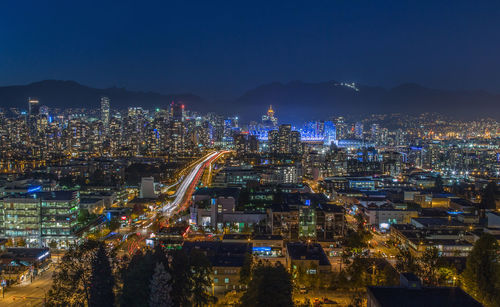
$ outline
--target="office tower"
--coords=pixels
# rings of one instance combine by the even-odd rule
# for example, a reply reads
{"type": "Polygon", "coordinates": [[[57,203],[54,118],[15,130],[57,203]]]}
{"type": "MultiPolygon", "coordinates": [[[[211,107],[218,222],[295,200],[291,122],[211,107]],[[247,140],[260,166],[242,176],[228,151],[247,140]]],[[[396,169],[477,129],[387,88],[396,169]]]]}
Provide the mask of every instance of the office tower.
{"type": "Polygon", "coordinates": [[[240,154],[244,154],[247,152],[248,148],[248,138],[247,140],[248,135],[246,134],[240,133],[234,135],[234,147],[237,153],[240,154]]]}
{"type": "Polygon", "coordinates": [[[278,153],[279,151],[279,135],[278,130],[272,130],[268,132],[268,138],[269,152],[274,153],[278,153]]]}
{"type": "Polygon", "coordinates": [[[39,104],[39,100],[37,98],[33,98],[31,96],[28,100],[29,106],[29,111],[28,115],[31,116],[35,116],[39,115],[40,108],[39,104]]]}
{"type": "Polygon", "coordinates": [[[257,153],[259,150],[259,141],[256,135],[250,135],[249,138],[248,142],[249,144],[248,148],[249,152],[253,153],[257,153]]]}
{"type": "Polygon", "coordinates": [[[29,107],[27,122],[28,128],[30,135],[34,136],[37,132],[37,120],[40,113],[40,109],[39,100],[31,97],[28,99],[29,107]]]}
{"type": "Polygon", "coordinates": [[[106,135],[108,135],[109,131],[110,117],[110,99],[107,97],[101,97],[100,101],[101,111],[101,120],[103,124],[104,130],[106,135]]]}
{"type": "Polygon", "coordinates": [[[325,121],[324,126],[324,144],[328,146],[329,146],[336,141],[336,128],[335,124],[331,121],[325,121]]]}
{"type": "Polygon", "coordinates": [[[46,117],[47,118],[49,118],[49,107],[47,106],[40,106],[39,110],[39,114],[46,117]]]}
{"type": "Polygon", "coordinates": [[[336,128],[336,139],[338,140],[342,139],[346,136],[347,132],[347,129],[344,118],[342,117],[338,117],[335,124],[336,128]]]}
{"type": "Polygon", "coordinates": [[[170,154],[177,154],[185,150],[185,131],[183,123],[177,120],[175,120],[170,122],[168,127],[167,134],[167,149],[170,154]]]}
{"type": "Polygon", "coordinates": [[[278,119],[275,117],[274,116],[274,111],[272,107],[272,105],[270,105],[268,110],[266,114],[262,116],[262,125],[266,128],[276,128],[278,123],[278,119]]]}
{"type": "Polygon", "coordinates": [[[185,114],[184,108],[184,104],[183,104],[179,102],[172,102],[171,105],[171,118],[173,121],[177,121],[181,122],[184,120],[185,114]]]}
{"type": "Polygon", "coordinates": [[[300,153],[301,149],[301,137],[300,132],[291,130],[291,124],[280,125],[279,130],[273,130],[269,131],[268,136],[268,140],[270,152],[278,154],[295,154],[300,153]]]}
{"type": "Polygon", "coordinates": [[[21,238],[26,241],[27,247],[34,247],[47,246],[49,242],[55,242],[66,247],[70,244],[74,244],[77,238],[74,234],[77,224],[77,217],[80,199],[79,192],[75,191],[53,191],[51,192],[42,192],[19,194],[15,194],[0,200],[0,205],[3,209],[0,213],[0,217],[3,222],[2,235],[11,238],[21,238]]]}
{"type": "Polygon", "coordinates": [[[380,127],[379,124],[372,124],[371,129],[371,138],[372,142],[374,142],[378,141],[379,137],[379,131],[380,127]]]}
{"type": "Polygon", "coordinates": [[[302,152],[301,147],[301,135],[299,131],[291,131],[290,136],[290,153],[295,154],[299,154],[302,152]]]}
{"type": "Polygon", "coordinates": [[[360,122],[356,122],[355,125],[354,132],[355,138],[359,139],[363,139],[363,124],[360,122]]]}

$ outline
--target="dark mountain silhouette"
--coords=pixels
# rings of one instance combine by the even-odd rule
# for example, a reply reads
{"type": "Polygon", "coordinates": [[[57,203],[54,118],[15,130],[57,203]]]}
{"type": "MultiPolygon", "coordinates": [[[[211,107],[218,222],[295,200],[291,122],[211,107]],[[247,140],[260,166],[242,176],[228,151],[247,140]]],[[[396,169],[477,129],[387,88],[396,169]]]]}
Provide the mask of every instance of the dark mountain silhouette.
{"type": "Polygon", "coordinates": [[[315,83],[296,81],[285,83],[273,83],[262,85],[245,93],[239,98],[232,100],[207,102],[198,96],[190,94],[166,95],[150,92],[137,92],[119,88],[97,89],[81,85],[73,81],[48,80],[25,85],[0,87],[0,107],[14,107],[27,108],[27,100],[30,96],[39,98],[42,104],[58,108],[81,107],[95,108],[99,106],[99,97],[106,96],[111,98],[113,108],[124,108],[130,106],[141,106],[149,108],[163,107],[174,100],[183,101],[190,110],[205,112],[212,111],[228,115],[239,115],[246,121],[258,119],[272,103],[280,122],[300,123],[308,119],[326,119],[334,115],[341,115],[379,113],[402,113],[417,114],[425,112],[437,112],[461,118],[493,117],[500,118],[500,95],[481,91],[457,91],[433,89],[414,84],[405,84],[389,89],[374,86],[358,85],[354,88],[335,81],[315,83]]]}
{"type": "Polygon", "coordinates": [[[256,116],[255,110],[259,110],[261,115],[268,105],[272,104],[278,117],[286,121],[296,122],[301,119],[324,119],[329,116],[338,115],[380,113],[400,113],[417,114],[427,112],[437,112],[461,118],[491,117],[500,118],[500,95],[488,93],[483,91],[454,91],[433,89],[414,84],[405,84],[389,89],[378,87],[359,85],[355,89],[336,82],[308,83],[295,81],[286,84],[274,83],[263,85],[247,92],[238,100],[238,104],[248,115],[256,116]]]}
{"type": "Polygon", "coordinates": [[[28,105],[28,97],[35,97],[39,99],[41,104],[46,105],[52,108],[97,108],[100,104],[100,96],[108,96],[112,102],[112,108],[125,108],[129,106],[142,106],[148,108],[164,107],[172,101],[180,100],[190,105],[196,105],[201,103],[201,98],[195,95],[189,94],[182,94],[166,95],[150,92],[146,92],[130,91],[123,88],[116,88],[98,89],[85,86],[73,81],[46,80],[25,85],[9,86],[0,87],[0,107],[6,108],[11,107],[15,107],[26,109],[28,105]]]}

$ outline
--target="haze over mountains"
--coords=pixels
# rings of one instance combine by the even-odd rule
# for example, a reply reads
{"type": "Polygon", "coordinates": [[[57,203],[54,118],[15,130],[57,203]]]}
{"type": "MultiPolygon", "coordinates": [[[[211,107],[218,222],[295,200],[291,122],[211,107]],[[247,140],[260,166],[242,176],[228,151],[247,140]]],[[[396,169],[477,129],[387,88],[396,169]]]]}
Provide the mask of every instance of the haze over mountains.
{"type": "Polygon", "coordinates": [[[41,104],[54,108],[98,108],[100,96],[110,96],[112,108],[119,109],[131,106],[142,106],[148,108],[164,107],[174,100],[181,100],[186,104],[188,109],[201,112],[214,112],[230,115],[240,115],[245,121],[258,120],[271,103],[281,122],[299,123],[309,119],[326,119],[333,115],[352,115],[374,113],[405,113],[416,114],[426,112],[437,112],[461,118],[491,117],[500,118],[500,95],[482,91],[455,91],[426,88],[417,84],[404,84],[388,89],[382,87],[359,85],[353,86],[334,81],[315,83],[296,81],[283,84],[278,82],[262,85],[248,91],[236,99],[223,101],[209,101],[193,94],[166,94],[131,91],[121,88],[98,89],[85,86],[73,81],[46,80],[25,85],[0,87],[0,108],[17,107],[26,110],[28,96],[40,98],[41,104]]]}

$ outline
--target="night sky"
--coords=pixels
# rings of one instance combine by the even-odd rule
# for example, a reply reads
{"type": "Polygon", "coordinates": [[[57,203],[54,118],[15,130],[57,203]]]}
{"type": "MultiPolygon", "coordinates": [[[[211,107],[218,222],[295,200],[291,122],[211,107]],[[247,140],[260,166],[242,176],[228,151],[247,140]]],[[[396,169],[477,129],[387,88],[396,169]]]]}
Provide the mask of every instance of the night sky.
{"type": "Polygon", "coordinates": [[[287,82],[294,80],[315,81],[340,80],[390,87],[409,81],[431,87],[451,89],[483,89],[500,93],[500,1],[312,1],[66,1],[21,1],[3,1],[0,7],[0,85],[23,84],[44,79],[74,80],[89,86],[101,87],[118,86],[136,90],[150,90],[166,93],[190,92],[209,98],[232,98],[258,85],[274,81],[287,82]]]}

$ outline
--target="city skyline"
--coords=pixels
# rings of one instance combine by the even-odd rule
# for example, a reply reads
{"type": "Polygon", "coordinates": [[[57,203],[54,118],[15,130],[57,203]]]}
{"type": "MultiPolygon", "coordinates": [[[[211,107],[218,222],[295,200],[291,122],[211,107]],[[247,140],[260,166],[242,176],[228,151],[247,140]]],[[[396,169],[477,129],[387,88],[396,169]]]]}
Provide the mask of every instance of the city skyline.
{"type": "Polygon", "coordinates": [[[29,0],[0,4],[0,306],[177,307],[400,307],[500,307],[500,33],[500,0],[393,1],[345,0],[285,1],[94,1],[29,0]]]}
{"type": "Polygon", "coordinates": [[[411,115],[418,115],[424,110],[443,115],[450,119],[475,120],[483,118],[500,118],[500,109],[494,108],[500,99],[500,95],[481,91],[449,91],[426,88],[417,84],[403,84],[397,87],[387,89],[377,86],[371,86],[349,82],[332,81],[317,83],[308,83],[296,81],[285,84],[279,83],[266,84],[249,90],[233,100],[213,101],[190,93],[170,94],[166,95],[152,92],[138,92],[120,88],[97,89],[86,86],[73,81],[47,80],[24,85],[0,87],[0,107],[7,112],[12,108],[27,111],[25,100],[34,97],[42,101],[41,104],[52,109],[79,108],[94,108],[99,106],[100,97],[105,96],[113,99],[113,109],[123,110],[129,107],[140,106],[148,109],[165,108],[173,101],[180,101],[193,111],[204,113],[214,111],[226,116],[239,116],[246,122],[259,119],[261,110],[271,104],[279,111],[284,121],[296,125],[301,125],[304,117],[319,120],[325,120],[332,116],[346,116],[359,118],[372,114],[390,114],[401,113],[411,115]],[[471,109],[470,104],[476,106],[471,109]]]}

